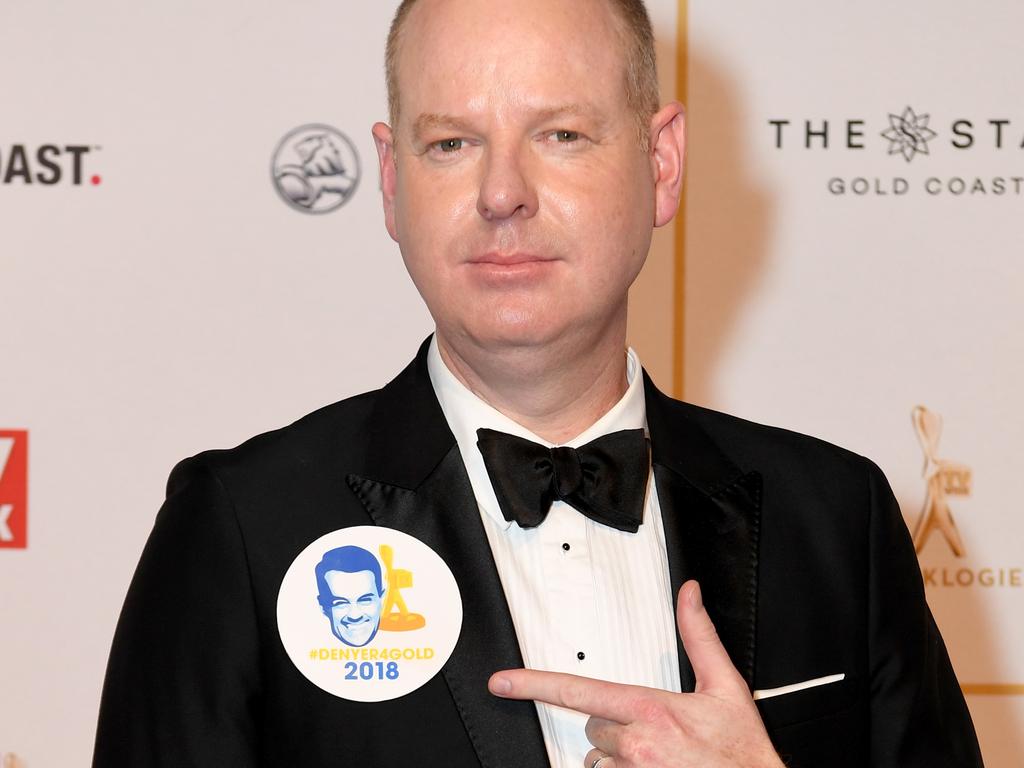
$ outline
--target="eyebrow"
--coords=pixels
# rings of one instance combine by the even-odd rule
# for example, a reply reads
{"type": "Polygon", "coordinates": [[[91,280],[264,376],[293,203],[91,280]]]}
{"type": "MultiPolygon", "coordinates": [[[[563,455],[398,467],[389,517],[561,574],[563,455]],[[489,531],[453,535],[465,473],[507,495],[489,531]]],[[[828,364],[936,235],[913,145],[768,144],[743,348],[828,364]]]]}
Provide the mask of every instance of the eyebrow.
{"type": "MultiPolygon", "coordinates": [[[[439,113],[422,113],[414,120],[412,129],[414,140],[421,140],[424,134],[430,130],[447,129],[459,132],[472,132],[471,122],[467,120],[454,115],[439,113]]],[[[540,108],[531,111],[531,119],[536,122],[545,122],[560,117],[598,117],[601,112],[593,105],[585,101],[540,108]]]]}
{"type": "Polygon", "coordinates": [[[539,109],[534,112],[535,118],[540,121],[545,121],[559,117],[596,117],[600,115],[600,111],[592,104],[588,102],[578,102],[539,109]]]}
{"type": "Polygon", "coordinates": [[[452,115],[433,113],[423,113],[418,116],[413,124],[413,136],[415,140],[421,140],[424,134],[430,130],[439,129],[451,129],[457,131],[464,131],[468,130],[469,126],[468,122],[452,115]]]}

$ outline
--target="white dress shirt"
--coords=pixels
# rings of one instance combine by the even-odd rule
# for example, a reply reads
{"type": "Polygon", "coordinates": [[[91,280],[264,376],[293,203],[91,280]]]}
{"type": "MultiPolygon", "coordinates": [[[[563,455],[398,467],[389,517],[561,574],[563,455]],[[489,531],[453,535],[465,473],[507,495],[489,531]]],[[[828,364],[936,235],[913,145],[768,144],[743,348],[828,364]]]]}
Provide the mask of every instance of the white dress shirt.
{"type": "MultiPolygon", "coordinates": [[[[555,500],[543,524],[527,530],[504,520],[477,444],[476,429],[488,428],[516,435],[549,447],[553,446],[479,399],[450,372],[439,354],[435,337],[429,348],[428,371],[436,394],[466,466],[514,624],[525,666],[678,692],[680,688],[673,595],[671,591],[661,511],[654,482],[649,474],[643,521],[637,533],[624,532],[590,520],[563,501],[555,500]]],[[[587,715],[543,704],[536,705],[551,768],[579,768],[591,746],[584,733],[587,715]]],[[[646,427],[644,389],[636,352],[627,350],[628,390],[616,405],[587,430],[564,445],[577,447],[611,432],[646,427]]]]}

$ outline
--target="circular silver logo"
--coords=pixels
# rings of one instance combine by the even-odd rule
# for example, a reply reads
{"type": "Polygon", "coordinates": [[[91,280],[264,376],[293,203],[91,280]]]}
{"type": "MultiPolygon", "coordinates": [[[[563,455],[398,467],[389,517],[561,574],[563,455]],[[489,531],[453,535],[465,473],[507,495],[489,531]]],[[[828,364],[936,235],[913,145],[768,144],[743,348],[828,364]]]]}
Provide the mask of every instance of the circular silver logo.
{"type": "Polygon", "coordinates": [[[294,129],[284,136],[274,151],[271,170],[274,187],[285,202],[293,208],[305,213],[322,214],[336,210],[349,200],[357,189],[360,176],[359,158],[354,145],[343,133],[326,124],[307,124],[294,129]]]}

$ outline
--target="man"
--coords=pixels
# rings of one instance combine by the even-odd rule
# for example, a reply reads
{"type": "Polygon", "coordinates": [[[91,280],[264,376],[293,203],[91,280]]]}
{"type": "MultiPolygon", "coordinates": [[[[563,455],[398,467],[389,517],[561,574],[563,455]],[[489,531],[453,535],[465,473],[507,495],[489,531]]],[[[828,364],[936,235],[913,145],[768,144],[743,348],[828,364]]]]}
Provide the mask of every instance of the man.
{"type": "Polygon", "coordinates": [[[314,570],[318,589],[318,598],[322,611],[329,620],[333,634],[346,645],[358,647],[367,645],[375,636],[380,624],[382,600],[385,591],[380,565],[375,556],[364,549],[354,546],[344,546],[327,551],[314,570]]]}
{"type": "Polygon", "coordinates": [[[375,124],[386,225],[437,325],[412,364],[384,389],[341,402],[231,451],[204,453],[178,465],[128,598],[111,656],[97,745],[96,766],[278,765],[485,766],[914,766],[981,765],[973,728],[925,599],[916,562],[894,498],[874,464],[833,446],[672,401],[655,389],[625,346],[627,291],[646,257],[653,227],[668,223],[677,211],[683,166],[683,108],[675,102],[658,109],[651,30],[641,3],[628,0],[415,0],[399,9],[387,50],[392,125],[375,124]],[[296,671],[279,642],[273,605],[284,573],[298,552],[327,531],[368,523],[400,529],[432,547],[450,566],[462,592],[465,619],[459,641],[442,673],[402,699],[370,704],[344,701],[318,690],[296,671]]]}

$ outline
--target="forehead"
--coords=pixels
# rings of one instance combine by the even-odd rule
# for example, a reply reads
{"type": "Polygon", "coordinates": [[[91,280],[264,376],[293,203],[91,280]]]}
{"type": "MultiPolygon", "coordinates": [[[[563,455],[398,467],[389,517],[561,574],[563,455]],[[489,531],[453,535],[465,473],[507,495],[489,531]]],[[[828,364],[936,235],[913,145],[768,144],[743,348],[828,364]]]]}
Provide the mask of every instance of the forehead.
{"type": "Polygon", "coordinates": [[[608,0],[518,0],[508,3],[491,0],[418,0],[403,24],[396,72],[403,116],[415,117],[419,112],[478,113],[500,116],[516,109],[544,108],[560,104],[595,103],[607,109],[625,108],[625,52],[618,20],[608,0]]]}
{"type": "Polygon", "coordinates": [[[341,571],[329,571],[324,574],[325,581],[332,594],[338,597],[348,597],[353,596],[358,597],[369,592],[375,592],[375,580],[373,574],[367,570],[352,573],[341,571]]]}

